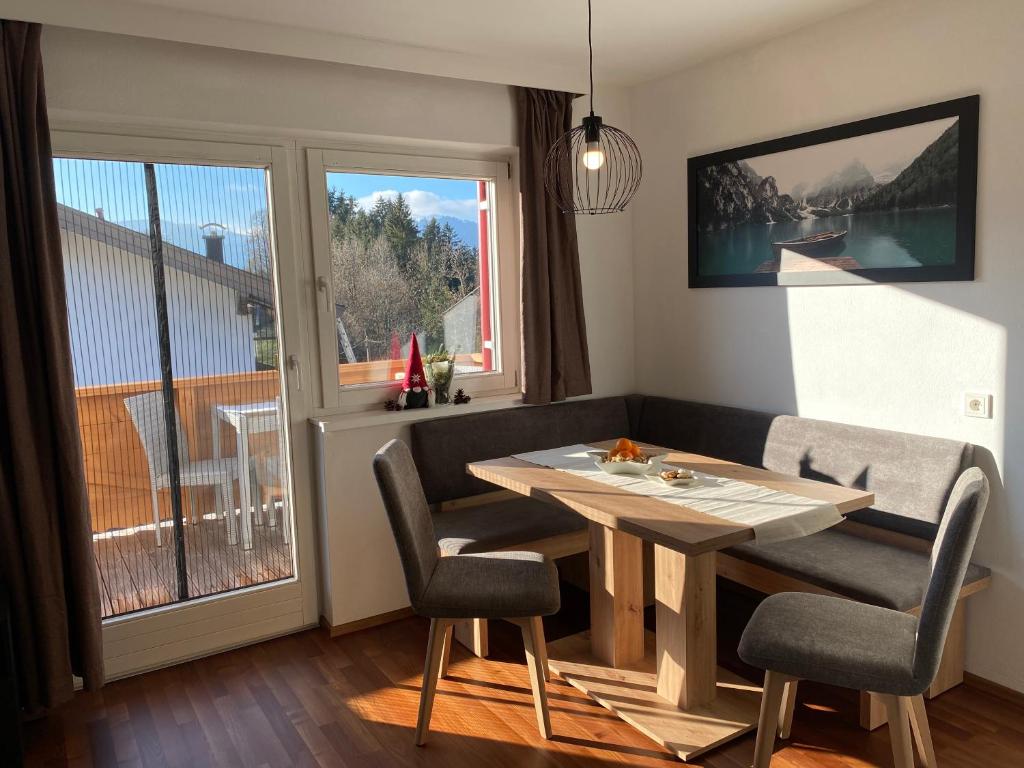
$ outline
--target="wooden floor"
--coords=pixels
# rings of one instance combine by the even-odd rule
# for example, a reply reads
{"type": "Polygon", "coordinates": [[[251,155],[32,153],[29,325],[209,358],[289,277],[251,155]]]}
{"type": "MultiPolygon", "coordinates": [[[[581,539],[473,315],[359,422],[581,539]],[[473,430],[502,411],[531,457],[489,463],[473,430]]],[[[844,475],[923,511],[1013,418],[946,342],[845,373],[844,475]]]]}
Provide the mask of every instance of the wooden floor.
{"type": "MultiPolygon", "coordinates": [[[[127,533],[114,531],[94,536],[93,550],[100,583],[103,618],[176,602],[178,591],[172,528],[164,527],[162,531],[163,546],[157,547],[152,525],[127,533]]],[[[282,526],[255,525],[253,529],[253,547],[249,551],[228,542],[225,521],[211,516],[185,526],[185,549],[189,597],[199,597],[288,577],[293,573],[291,547],[283,541],[282,526]]]]}
{"type": "MultiPolygon", "coordinates": [[[[548,686],[554,738],[545,742],[538,736],[519,630],[502,622],[491,623],[491,659],[478,660],[456,645],[448,679],[440,681],[429,742],[422,749],[412,745],[427,626],[415,617],[330,641],[322,630],[313,630],[110,684],[98,693],[79,694],[75,701],[48,718],[27,724],[28,766],[315,766],[350,768],[404,766],[463,768],[487,766],[682,766],[664,750],[556,677],[548,686]]],[[[1024,705],[965,684],[926,704],[941,768],[991,768],[1024,765],[1024,705]]],[[[855,695],[835,689],[801,684],[791,740],[779,743],[774,768],[892,766],[887,727],[869,734],[858,727],[855,695]]],[[[753,735],[699,757],[692,765],[725,768],[750,766],[753,753],[753,735]]],[[[549,639],[577,630],[586,602],[545,623],[549,639]]],[[[723,664],[734,668],[738,661],[726,657],[735,644],[735,626],[722,625],[720,653],[723,664]]]]}

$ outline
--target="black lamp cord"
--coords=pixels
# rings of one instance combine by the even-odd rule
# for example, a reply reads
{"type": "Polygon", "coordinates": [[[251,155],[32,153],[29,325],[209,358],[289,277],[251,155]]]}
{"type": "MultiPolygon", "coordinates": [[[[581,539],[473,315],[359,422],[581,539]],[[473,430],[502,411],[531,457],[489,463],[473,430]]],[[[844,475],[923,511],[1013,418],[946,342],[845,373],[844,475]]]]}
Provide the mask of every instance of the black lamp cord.
{"type": "Polygon", "coordinates": [[[590,115],[594,116],[593,103],[593,94],[594,90],[593,79],[593,56],[592,33],[592,15],[591,0],[587,0],[588,4],[588,37],[589,59],[590,100],[590,115]]]}

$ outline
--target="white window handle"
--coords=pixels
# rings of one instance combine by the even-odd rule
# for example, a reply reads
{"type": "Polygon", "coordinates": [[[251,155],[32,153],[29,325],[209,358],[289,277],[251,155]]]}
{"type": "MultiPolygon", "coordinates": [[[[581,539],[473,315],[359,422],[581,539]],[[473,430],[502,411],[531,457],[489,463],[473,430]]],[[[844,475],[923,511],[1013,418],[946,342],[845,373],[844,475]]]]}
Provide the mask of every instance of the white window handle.
{"type": "Polygon", "coordinates": [[[297,355],[292,354],[288,356],[288,367],[293,372],[295,379],[296,390],[302,391],[302,385],[301,366],[297,355]]]}

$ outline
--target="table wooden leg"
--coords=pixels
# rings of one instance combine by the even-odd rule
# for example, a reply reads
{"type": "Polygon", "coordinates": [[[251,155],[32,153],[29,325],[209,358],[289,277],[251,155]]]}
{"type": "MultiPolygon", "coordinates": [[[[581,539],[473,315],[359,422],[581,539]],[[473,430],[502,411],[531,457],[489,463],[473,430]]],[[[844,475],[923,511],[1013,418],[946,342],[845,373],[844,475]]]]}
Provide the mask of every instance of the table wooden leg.
{"type": "Polygon", "coordinates": [[[657,653],[657,689],[659,694],[683,709],[691,709],[712,702],[716,696],[717,678],[715,585],[716,569],[715,552],[689,557],[655,544],[656,643],[657,653]]]}
{"type": "Polygon", "coordinates": [[[642,550],[642,541],[637,537],[590,522],[590,570],[591,640],[593,653],[599,659],[615,667],[622,667],[642,659],[644,655],[642,550]]]}

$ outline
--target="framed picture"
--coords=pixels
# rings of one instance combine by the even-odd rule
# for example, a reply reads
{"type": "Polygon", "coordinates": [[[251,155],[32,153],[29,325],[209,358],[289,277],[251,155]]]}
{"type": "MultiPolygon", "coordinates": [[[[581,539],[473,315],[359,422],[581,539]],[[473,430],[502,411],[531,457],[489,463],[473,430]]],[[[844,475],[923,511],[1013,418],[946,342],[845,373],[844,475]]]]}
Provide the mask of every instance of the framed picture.
{"type": "Polygon", "coordinates": [[[979,100],[977,95],[688,159],[689,287],[702,287],[973,280],[979,100]]]}

